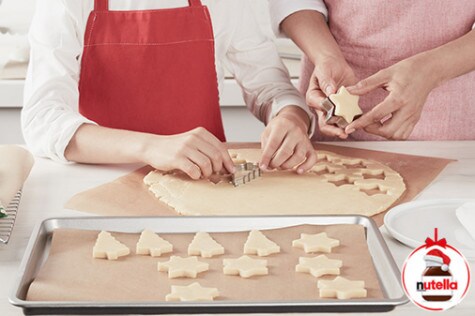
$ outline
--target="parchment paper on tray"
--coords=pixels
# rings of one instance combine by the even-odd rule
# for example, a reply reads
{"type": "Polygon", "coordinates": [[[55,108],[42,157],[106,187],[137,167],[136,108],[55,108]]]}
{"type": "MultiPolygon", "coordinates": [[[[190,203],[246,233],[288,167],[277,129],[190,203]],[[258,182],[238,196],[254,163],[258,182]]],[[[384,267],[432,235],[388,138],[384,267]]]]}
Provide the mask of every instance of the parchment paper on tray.
{"type": "MultiPolygon", "coordinates": [[[[263,231],[266,236],[281,246],[281,253],[265,257],[268,261],[269,275],[243,279],[239,277],[222,275],[222,259],[240,257],[248,232],[212,233],[212,237],[224,246],[226,254],[209,259],[199,259],[210,264],[210,271],[199,274],[197,279],[182,278],[178,279],[168,279],[167,273],[157,272],[157,262],[168,260],[170,255],[187,256],[187,248],[194,234],[159,234],[174,245],[174,252],[157,258],[146,256],[136,255],[134,249],[140,234],[112,233],[118,240],[130,247],[132,254],[115,261],[92,258],[92,251],[98,232],[81,230],[58,230],[54,231],[49,257],[28,290],[27,301],[164,301],[165,295],[169,293],[171,285],[187,285],[196,281],[206,287],[217,287],[220,293],[219,300],[243,300],[247,301],[276,300],[318,300],[317,278],[308,274],[294,272],[300,256],[310,257],[316,254],[305,254],[303,250],[291,247],[292,240],[300,238],[300,233],[313,233],[326,232],[328,236],[340,240],[340,246],[334,248],[331,254],[326,254],[329,258],[343,260],[341,276],[355,280],[364,280],[368,293],[368,298],[384,298],[367,246],[364,227],[359,225],[333,225],[325,226],[304,225],[263,231]]],[[[325,276],[318,279],[332,279],[336,276],[325,276]]]]}
{"type": "MultiPolygon", "coordinates": [[[[97,187],[78,194],[71,198],[65,206],[66,208],[108,216],[174,216],[179,215],[172,208],[158,200],[148,189],[142,179],[151,171],[152,167],[144,167],[109,183],[97,187]]],[[[317,144],[315,148],[322,150],[329,151],[352,157],[375,160],[387,165],[403,176],[406,186],[406,193],[392,206],[410,201],[432,182],[451,160],[445,159],[409,155],[368,150],[322,144],[317,144]]],[[[259,148],[259,143],[241,143],[239,144],[229,144],[229,148],[259,148]]],[[[372,216],[378,226],[382,224],[385,212],[372,216]]],[[[293,215],[298,215],[297,209],[293,215]]]]}

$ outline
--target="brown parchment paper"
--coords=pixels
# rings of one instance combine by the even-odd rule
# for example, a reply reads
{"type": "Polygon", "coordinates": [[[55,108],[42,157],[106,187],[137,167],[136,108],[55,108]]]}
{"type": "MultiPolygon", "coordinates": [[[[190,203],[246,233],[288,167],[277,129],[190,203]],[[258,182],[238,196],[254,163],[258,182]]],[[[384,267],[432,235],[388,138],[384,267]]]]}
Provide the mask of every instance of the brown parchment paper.
{"type": "MultiPolygon", "coordinates": [[[[316,254],[305,254],[303,250],[291,246],[293,240],[298,239],[301,233],[313,233],[326,232],[329,237],[340,240],[340,246],[333,248],[332,253],[326,254],[329,258],[343,260],[341,276],[354,280],[364,280],[368,293],[368,298],[384,298],[367,246],[364,227],[360,225],[337,225],[326,226],[304,225],[263,231],[266,236],[281,246],[281,253],[261,258],[268,260],[269,275],[244,279],[237,276],[227,276],[222,273],[222,259],[241,257],[248,232],[212,233],[212,237],[224,246],[226,254],[209,259],[205,258],[198,259],[210,264],[210,270],[199,274],[197,279],[182,278],[178,279],[168,279],[167,273],[157,271],[157,262],[168,260],[170,255],[187,256],[187,248],[194,234],[159,234],[173,244],[175,252],[156,258],[134,254],[139,234],[112,233],[119,240],[131,248],[131,254],[116,261],[92,258],[92,251],[98,232],[81,230],[56,230],[53,235],[52,245],[47,260],[30,287],[27,296],[29,301],[164,301],[165,295],[169,293],[172,285],[186,285],[197,282],[206,287],[217,287],[220,293],[219,300],[318,300],[317,279],[309,274],[294,272],[300,256],[310,257],[316,254]]],[[[324,276],[318,279],[332,279],[336,276],[324,276]]]]}
{"type": "MultiPolygon", "coordinates": [[[[143,182],[144,177],[153,169],[147,166],[130,173],[111,182],[80,193],[72,197],[66,204],[66,208],[108,216],[176,216],[178,213],[164,203],[160,201],[151,193],[143,182]]],[[[452,160],[446,159],[409,155],[360,149],[324,144],[317,144],[316,149],[330,151],[347,156],[375,160],[387,165],[402,175],[407,186],[405,194],[392,206],[410,201],[420,193],[425,187],[429,185],[446,166],[452,160]]],[[[240,143],[238,144],[229,144],[229,148],[260,148],[258,143],[240,143]]],[[[372,216],[378,225],[382,225],[385,212],[372,216]]]]}

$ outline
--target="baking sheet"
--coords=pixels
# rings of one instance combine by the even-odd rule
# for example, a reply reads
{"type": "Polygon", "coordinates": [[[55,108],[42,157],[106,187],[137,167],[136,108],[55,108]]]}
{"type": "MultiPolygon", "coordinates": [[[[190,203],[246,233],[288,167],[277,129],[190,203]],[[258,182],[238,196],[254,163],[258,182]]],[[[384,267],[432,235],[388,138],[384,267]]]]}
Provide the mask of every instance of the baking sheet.
{"type": "MultiPolygon", "coordinates": [[[[399,283],[399,272],[376,226],[368,218],[351,216],[304,216],[300,217],[187,217],[151,218],[90,218],[49,220],[38,228],[29,245],[20,269],[21,274],[11,302],[33,314],[47,307],[49,313],[81,313],[101,306],[122,313],[133,307],[136,313],[148,311],[160,312],[160,308],[175,308],[169,312],[191,312],[191,309],[180,310],[183,304],[160,302],[168,291],[170,283],[165,273],[156,271],[157,262],[167,257],[155,258],[131,255],[116,262],[92,258],[91,251],[98,230],[116,231],[115,236],[133,249],[139,236],[129,234],[139,232],[146,227],[160,233],[175,245],[178,253],[184,252],[193,235],[188,236],[188,240],[183,240],[175,234],[208,230],[216,240],[224,245],[227,251],[226,255],[210,260],[212,270],[197,280],[204,286],[217,286],[222,294],[221,300],[210,303],[185,304],[203,309],[193,309],[194,312],[236,311],[338,311],[387,310],[406,301],[399,283]],[[327,231],[330,236],[340,239],[343,244],[329,256],[344,259],[342,275],[351,278],[358,273],[367,283],[370,298],[365,299],[343,300],[330,299],[322,300],[318,298],[315,278],[309,275],[296,273],[294,269],[299,256],[308,256],[301,250],[291,248],[289,241],[297,238],[302,231],[311,232],[327,231]],[[236,257],[242,255],[242,246],[248,234],[239,231],[253,229],[275,229],[290,226],[283,234],[281,229],[266,231],[267,235],[282,246],[284,253],[268,257],[271,275],[244,280],[233,276],[223,276],[221,261],[226,256],[236,257]],[[56,235],[49,251],[51,236],[56,229],[56,235]],[[229,239],[221,232],[232,232],[229,239]],[[41,263],[46,257],[46,263],[40,271],[41,263]],[[276,285],[276,274],[282,277],[276,285]],[[230,279],[234,284],[234,288],[227,284],[230,279]],[[297,226],[303,224],[320,226],[297,226]]],[[[174,279],[172,284],[187,284],[196,280],[184,279],[174,279]]]]}
{"type": "MultiPolygon", "coordinates": [[[[143,177],[151,171],[152,167],[144,167],[111,182],[80,193],[72,197],[66,204],[66,208],[108,216],[176,216],[177,214],[172,208],[157,199],[143,182],[143,177]]],[[[445,167],[452,160],[375,151],[323,144],[317,144],[316,148],[322,150],[329,151],[348,156],[375,160],[387,165],[402,175],[407,187],[405,193],[394,205],[410,201],[416,197],[422,190],[430,184],[445,167]]],[[[229,144],[229,148],[260,148],[258,143],[240,143],[238,144],[229,144]]],[[[382,225],[385,212],[373,216],[378,226],[382,225]]],[[[299,215],[297,209],[295,215],[299,215]]]]}

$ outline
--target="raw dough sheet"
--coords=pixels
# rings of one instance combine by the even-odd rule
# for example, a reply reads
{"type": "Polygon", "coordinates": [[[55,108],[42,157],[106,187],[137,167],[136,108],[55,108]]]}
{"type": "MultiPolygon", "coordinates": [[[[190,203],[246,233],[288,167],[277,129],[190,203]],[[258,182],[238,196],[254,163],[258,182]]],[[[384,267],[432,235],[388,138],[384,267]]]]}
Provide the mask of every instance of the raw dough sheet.
{"type": "MultiPolygon", "coordinates": [[[[153,169],[150,167],[144,167],[113,181],[77,194],[70,199],[65,206],[67,208],[107,216],[176,216],[177,214],[175,210],[157,199],[144,183],[142,179],[153,169]]],[[[388,166],[400,174],[404,179],[406,186],[406,192],[394,205],[410,201],[432,182],[451,160],[438,158],[425,157],[359,149],[323,144],[316,144],[317,150],[324,150],[351,157],[375,160],[388,166]]],[[[228,144],[229,148],[258,148],[260,144],[252,143],[241,143],[237,144],[228,144]]],[[[382,225],[384,212],[373,217],[377,224],[382,225]]]]}
{"type": "MultiPolygon", "coordinates": [[[[342,260],[341,276],[354,280],[364,280],[368,291],[368,298],[384,298],[367,246],[364,227],[359,225],[335,225],[325,226],[304,225],[300,226],[261,231],[269,238],[281,246],[282,252],[264,258],[268,261],[269,275],[244,279],[237,276],[223,276],[223,258],[239,258],[243,253],[243,247],[249,232],[214,233],[210,235],[225,248],[225,255],[198,259],[210,264],[210,270],[201,274],[195,279],[186,278],[168,279],[167,273],[157,272],[157,261],[168,261],[171,255],[187,256],[187,248],[195,234],[159,234],[174,245],[174,252],[158,257],[136,255],[134,251],[128,256],[112,261],[92,258],[92,251],[98,232],[94,231],[61,229],[54,232],[49,256],[30,287],[27,296],[27,300],[38,301],[164,301],[166,294],[170,293],[171,285],[187,285],[198,281],[203,287],[217,287],[220,293],[218,300],[245,300],[249,301],[264,300],[319,300],[317,280],[322,279],[332,279],[336,276],[325,276],[318,279],[306,273],[295,273],[295,267],[300,256],[308,257],[321,254],[305,254],[303,250],[291,247],[292,240],[300,238],[300,233],[312,234],[326,232],[329,236],[340,240],[341,245],[333,249],[332,253],[326,254],[329,258],[342,260]]],[[[115,238],[134,250],[140,234],[112,233],[115,238]]]]}

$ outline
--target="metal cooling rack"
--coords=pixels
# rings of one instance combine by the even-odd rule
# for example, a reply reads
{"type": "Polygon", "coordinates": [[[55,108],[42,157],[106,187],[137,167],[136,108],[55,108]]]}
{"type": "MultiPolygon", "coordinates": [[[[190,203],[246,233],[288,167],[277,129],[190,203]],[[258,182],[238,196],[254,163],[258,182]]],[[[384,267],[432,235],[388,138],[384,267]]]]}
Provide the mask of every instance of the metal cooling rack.
{"type": "Polygon", "coordinates": [[[22,191],[20,190],[15,196],[9,205],[5,210],[7,216],[3,218],[0,218],[0,243],[5,244],[9,242],[14,226],[17,215],[17,213],[20,202],[22,191]]]}

